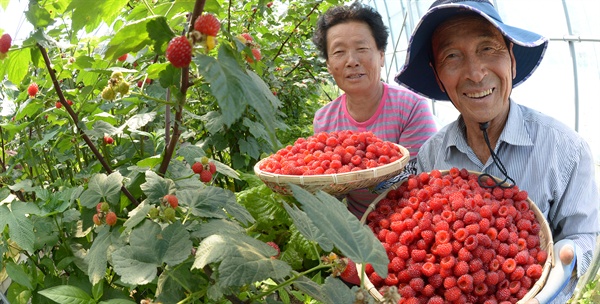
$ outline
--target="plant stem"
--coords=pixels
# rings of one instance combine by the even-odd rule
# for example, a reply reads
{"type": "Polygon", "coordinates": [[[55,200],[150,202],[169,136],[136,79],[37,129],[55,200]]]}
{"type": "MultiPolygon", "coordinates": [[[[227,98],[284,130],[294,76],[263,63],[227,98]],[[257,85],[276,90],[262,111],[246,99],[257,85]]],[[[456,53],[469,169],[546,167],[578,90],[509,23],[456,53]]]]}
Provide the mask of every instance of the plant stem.
{"type": "Polygon", "coordinates": [[[290,31],[290,33],[286,39],[281,45],[277,53],[272,60],[274,63],[276,60],[283,50],[283,49],[286,44],[291,38],[292,36],[302,23],[304,20],[308,20],[308,18],[319,6],[322,2],[323,1],[317,1],[316,3],[311,10],[307,15],[305,19],[297,24],[296,24],[295,28],[290,31]]]}
{"type": "Polygon", "coordinates": [[[319,265],[314,267],[303,272],[299,273],[295,273],[292,277],[285,281],[259,294],[252,297],[251,300],[258,300],[265,296],[266,296],[282,288],[292,284],[295,281],[299,278],[319,269],[331,268],[332,266],[328,264],[321,264],[319,265]]]}
{"type": "MultiPolygon", "coordinates": [[[[97,148],[80,126],[80,122],[78,116],[74,111],[67,101],[60,86],[53,68],[50,59],[46,50],[43,46],[38,43],[37,45],[44,59],[45,64],[49,74],[51,77],[53,85],[61,103],[71,117],[75,126],[78,128],[80,134],[100,163],[108,174],[112,174],[113,170],[100,153],[97,148]]],[[[140,205],[137,200],[129,191],[125,186],[121,186],[121,190],[135,206],[140,205]]]]}
{"type": "MultiPolygon", "coordinates": [[[[189,67],[185,67],[181,69],[180,92],[181,96],[176,105],[175,120],[174,120],[172,137],[166,146],[161,164],[158,170],[158,174],[162,176],[166,173],[169,164],[179,140],[181,133],[180,126],[182,122],[182,116],[183,110],[186,100],[186,94],[190,85],[189,80],[189,67]]],[[[189,22],[190,22],[189,28],[193,28],[194,22],[198,16],[202,13],[206,0],[196,0],[193,12],[189,22]]]]}

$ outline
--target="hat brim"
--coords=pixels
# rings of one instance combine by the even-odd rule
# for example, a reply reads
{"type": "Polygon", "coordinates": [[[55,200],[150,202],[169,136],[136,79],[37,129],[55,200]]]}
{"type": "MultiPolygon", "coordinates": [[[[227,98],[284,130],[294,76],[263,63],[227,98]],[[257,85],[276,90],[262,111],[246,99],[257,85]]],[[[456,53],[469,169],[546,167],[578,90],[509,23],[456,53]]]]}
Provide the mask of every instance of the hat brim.
{"type": "Polygon", "coordinates": [[[440,89],[430,64],[430,45],[433,32],[442,22],[459,13],[472,12],[479,14],[492,24],[509,40],[513,43],[513,50],[516,62],[516,76],[513,81],[513,87],[517,86],[527,79],[535,70],[543,57],[549,41],[539,34],[504,24],[491,4],[486,2],[465,1],[465,2],[445,4],[431,8],[421,19],[410,40],[405,64],[395,78],[396,82],[410,89],[415,92],[431,99],[442,100],[449,100],[447,94],[440,89]]]}

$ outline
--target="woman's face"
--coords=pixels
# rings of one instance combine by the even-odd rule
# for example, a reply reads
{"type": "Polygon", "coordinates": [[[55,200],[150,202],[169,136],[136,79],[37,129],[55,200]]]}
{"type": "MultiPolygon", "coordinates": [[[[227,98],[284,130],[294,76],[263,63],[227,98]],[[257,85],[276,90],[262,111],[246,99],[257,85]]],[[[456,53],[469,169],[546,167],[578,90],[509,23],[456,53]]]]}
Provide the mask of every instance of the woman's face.
{"type": "Polygon", "coordinates": [[[354,21],[338,24],[330,28],[327,32],[327,67],[329,72],[334,78],[338,87],[346,93],[350,95],[354,93],[364,93],[376,89],[380,82],[381,76],[381,69],[384,64],[384,52],[379,50],[369,27],[366,23],[354,21]]]}
{"type": "Polygon", "coordinates": [[[503,35],[491,24],[481,17],[469,15],[449,20],[439,26],[432,36],[432,48],[434,60],[434,66],[438,76],[438,82],[442,90],[446,92],[453,103],[467,122],[484,122],[491,121],[496,118],[503,119],[504,115],[508,115],[509,99],[512,88],[512,81],[516,73],[515,60],[512,50],[512,44],[507,48],[503,35]]]}

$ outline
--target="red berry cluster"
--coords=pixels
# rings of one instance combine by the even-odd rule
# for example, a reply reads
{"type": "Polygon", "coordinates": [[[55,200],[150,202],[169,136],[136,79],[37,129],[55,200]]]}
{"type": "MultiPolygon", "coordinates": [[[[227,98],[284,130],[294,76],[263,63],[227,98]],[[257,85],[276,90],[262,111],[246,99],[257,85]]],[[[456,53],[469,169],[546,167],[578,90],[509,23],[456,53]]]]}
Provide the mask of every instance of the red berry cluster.
{"type": "Polygon", "coordinates": [[[298,138],[294,144],[286,147],[271,155],[259,166],[260,170],[271,173],[287,175],[301,175],[334,174],[356,171],[380,166],[391,163],[403,157],[399,148],[394,144],[376,137],[372,132],[356,132],[348,130],[344,131],[336,131],[329,133],[322,132],[306,138],[298,138]]]}
{"type": "Polygon", "coordinates": [[[6,55],[8,52],[11,46],[12,39],[10,35],[6,33],[0,37],[0,59],[4,59],[7,55],[6,55]]]}
{"type": "Polygon", "coordinates": [[[105,223],[110,226],[116,225],[117,217],[115,213],[116,212],[110,211],[110,205],[106,202],[101,202],[97,204],[96,209],[97,213],[93,215],[93,222],[98,226],[103,225],[101,224],[105,223]]]}
{"type": "Polygon", "coordinates": [[[387,278],[381,278],[368,264],[365,269],[370,281],[382,291],[387,286],[397,286],[403,301],[417,300],[423,303],[486,303],[507,301],[515,303],[524,296],[541,276],[547,252],[541,248],[539,234],[541,227],[529,205],[527,192],[516,188],[482,188],[478,182],[478,175],[453,167],[445,176],[439,170],[412,176],[396,190],[391,190],[385,198],[379,202],[376,209],[367,215],[367,224],[383,244],[390,260],[387,278]]]}
{"type": "Polygon", "coordinates": [[[209,36],[217,36],[217,34],[220,29],[220,22],[214,14],[206,13],[208,14],[203,14],[199,16],[196,20],[194,24],[194,29],[202,34],[209,36]]]}
{"type": "Polygon", "coordinates": [[[213,176],[216,172],[216,166],[214,162],[210,161],[206,158],[202,157],[204,158],[199,162],[194,163],[191,167],[194,172],[195,173],[200,175],[200,180],[205,183],[207,183],[211,181],[213,176]]]}
{"type": "Polygon", "coordinates": [[[255,42],[252,36],[248,33],[243,33],[237,36],[237,38],[244,44],[251,49],[252,57],[248,55],[246,55],[246,60],[247,62],[252,64],[255,60],[259,62],[262,58],[262,54],[261,54],[259,45],[255,42]]]}

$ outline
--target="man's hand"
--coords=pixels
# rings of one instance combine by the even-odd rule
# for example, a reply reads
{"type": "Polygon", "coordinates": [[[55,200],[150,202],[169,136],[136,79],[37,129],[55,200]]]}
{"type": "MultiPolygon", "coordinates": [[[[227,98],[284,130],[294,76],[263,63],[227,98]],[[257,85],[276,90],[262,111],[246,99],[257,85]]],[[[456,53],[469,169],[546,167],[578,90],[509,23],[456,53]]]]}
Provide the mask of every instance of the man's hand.
{"type": "Polygon", "coordinates": [[[573,241],[568,239],[564,239],[557,242],[554,246],[554,256],[559,257],[559,261],[557,261],[550,271],[549,275],[545,284],[541,291],[532,299],[526,302],[526,304],[544,304],[548,303],[554,299],[569,281],[576,261],[575,250],[575,245],[573,241]]]}

